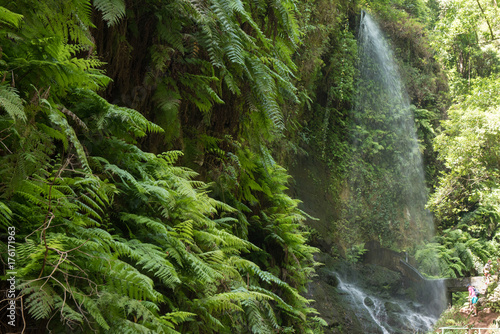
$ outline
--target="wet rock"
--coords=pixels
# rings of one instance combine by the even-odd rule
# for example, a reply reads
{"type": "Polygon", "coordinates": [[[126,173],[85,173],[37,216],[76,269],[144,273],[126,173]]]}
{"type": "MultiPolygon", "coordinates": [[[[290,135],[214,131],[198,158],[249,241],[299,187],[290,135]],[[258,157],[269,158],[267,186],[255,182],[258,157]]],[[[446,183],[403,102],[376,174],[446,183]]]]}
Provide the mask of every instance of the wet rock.
{"type": "Polygon", "coordinates": [[[387,324],[392,327],[398,328],[402,330],[405,326],[404,321],[401,321],[400,317],[395,313],[393,312],[389,314],[389,315],[387,318],[387,324]]]}
{"type": "Polygon", "coordinates": [[[364,300],[364,304],[368,307],[372,307],[374,306],[374,302],[370,297],[366,297],[364,300]]]}
{"type": "Polygon", "coordinates": [[[319,270],[319,275],[322,281],[329,285],[333,287],[337,287],[339,283],[337,276],[332,272],[327,270],[321,270],[320,272],[319,270]]]}
{"type": "Polygon", "coordinates": [[[365,265],[361,270],[361,274],[363,278],[367,288],[376,293],[392,293],[397,291],[401,285],[401,275],[397,272],[390,270],[386,268],[374,265],[365,265]]]}
{"type": "Polygon", "coordinates": [[[338,289],[331,285],[332,283],[332,275],[318,275],[308,288],[315,301],[312,306],[321,314],[321,318],[325,320],[328,326],[324,330],[325,334],[349,333],[350,334],[363,334],[365,333],[358,317],[353,310],[349,309],[348,305],[343,301],[338,289]]]}
{"type": "Polygon", "coordinates": [[[384,306],[387,312],[397,313],[401,313],[403,311],[400,305],[392,302],[386,301],[388,302],[385,302],[384,306]]]}

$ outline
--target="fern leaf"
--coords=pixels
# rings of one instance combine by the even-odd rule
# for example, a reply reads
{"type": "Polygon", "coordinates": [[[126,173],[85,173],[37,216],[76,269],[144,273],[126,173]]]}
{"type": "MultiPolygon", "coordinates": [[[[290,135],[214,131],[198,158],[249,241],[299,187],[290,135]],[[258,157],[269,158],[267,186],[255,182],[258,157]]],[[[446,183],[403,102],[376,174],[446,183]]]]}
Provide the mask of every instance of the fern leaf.
{"type": "Polygon", "coordinates": [[[119,22],[125,16],[125,12],[126,8],[124,0],[94,0],[93,2],[95,7],[103,13],[103,18],[108,24],[108,26],[112,26],[119,22]]]}
{"type": "MultiPolygon", "coordinates": [[[[24,113],[23,100],[19,96],[16,89],[5,84],[0,84],[0,105],[8,114],[12,119],[16,120],[20,120],[25,122],[27,118],[25,112],[24,113]]],[[[0,7],[0,13],[2,12],[1,9],[4,7],[0,7]]]]}
{"type": "Polygon", "coordinates": [[[108,330],[111,328],[104,318],[102,313],[97,304],[93,299],[87,296],[80,293],[74,293],[73,295],[78,302],[82,304],[85,308],[95,320],[103,329],[108,330]]]}
{"type": "Polygon", "coordinates": [[[20,23],[23,19],[23,15],[12,12],[4,7],[0,6],[0,23],[3,23],[12,26],[16,28],[19,28],[20,23]]]}
{"type": "Polygon", "coordinates": [[[178,325],[185,322],[195,320],[192,318],[196,316],[196,314],[195,313],[179,311],[175,311],[177,312],[171,312],[166,314],[161,317],[174,325],[178,325]]]}
{"type": "Polygon", "coordinates": [[[9,226],[10,223],[12,218],[12,210],[4,203],[0,201],[0,226],[6,227],[9,226]]]}
{"type": "Polygon", "coordinates": [[[19,285],[19,290],[20,288],[22,294],[27,296],[25,300],[26,305],[28,312],[32,315],[35,320],[47,319],[52,312],[55,304],[54,296],[57,296],[57,293],[51,288],[49,284],[43,285],[43,281],[33,281],[29,282],[26,282],[19,285]]]}

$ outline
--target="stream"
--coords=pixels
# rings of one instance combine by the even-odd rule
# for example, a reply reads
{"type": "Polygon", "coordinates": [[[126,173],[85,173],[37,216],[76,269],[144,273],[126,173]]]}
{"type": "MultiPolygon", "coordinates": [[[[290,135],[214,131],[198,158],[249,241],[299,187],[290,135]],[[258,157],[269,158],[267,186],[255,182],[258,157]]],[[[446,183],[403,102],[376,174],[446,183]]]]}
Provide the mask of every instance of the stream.
{"type": "Polygon", "coordinates": [[[338,287],[342,300],[353,310],[363,326],[366,333],[380,334],[427,333],[431,328],[438,318],[428,313],[425,306],[418,303],[389,296],[383,294],[377,295],[369,291],[366,291],[354,283],[346,281],[336,274],[338,281],[338,287]]]}

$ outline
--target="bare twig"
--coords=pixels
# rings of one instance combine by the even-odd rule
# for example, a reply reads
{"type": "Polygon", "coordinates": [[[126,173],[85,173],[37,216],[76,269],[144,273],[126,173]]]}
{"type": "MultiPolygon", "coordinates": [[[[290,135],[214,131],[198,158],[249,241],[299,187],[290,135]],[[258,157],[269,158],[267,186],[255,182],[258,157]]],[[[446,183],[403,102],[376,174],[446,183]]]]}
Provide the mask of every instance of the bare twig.
{"type": "Polygon", "coordinates": [[[487,24],[490,31],[491,37],[491,39],[495,39],[493,31],[489,21],[479,1],[480,0],[476,0],[477,3],[485,19],[487,24]]]}
{"type": "Polygon", "coordinates": [[[23,328],[21,334],[23,334],[25,332],[26,326],[26,322],[24,314],[23,297],[24,296],[20,296],[21,302],[21,311],[23,323],[23,328]]]}

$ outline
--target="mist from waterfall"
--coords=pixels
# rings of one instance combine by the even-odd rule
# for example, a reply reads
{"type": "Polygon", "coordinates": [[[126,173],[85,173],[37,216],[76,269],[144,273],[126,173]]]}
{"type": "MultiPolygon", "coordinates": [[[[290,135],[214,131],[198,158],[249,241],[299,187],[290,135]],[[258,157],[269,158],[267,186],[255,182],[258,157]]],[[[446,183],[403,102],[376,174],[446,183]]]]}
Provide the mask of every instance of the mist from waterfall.
{"type": "Polygon", "coordinates": [[[429,239],[434,233],[433,219],[425,207],[428,193],[425,183],[422,158],[418,143],[413,113],[414,107],[410,105],[409,98],[401,79],[393,53],[377,24],[369,14],[362,12],[358,36],[359,74],[355,104],[352,116],[351,141],[353,151],[348,182],[344,195],[345,205],[343,218],[361,236],[369,236],[384,244],[390,243],[410,248],[420,241],[429,239]]]}
{"type": "MultiPolygon", "coordinates": [[[[375,241],[386,247],[413,250],[424,242],[429,242],[434,234],[434,225],[431,214],[426,208],[428,193],[425,182],[422,154],[419,147],[414,117],[415,107],[411,105],[407,92],[402,82],[394,55],[378,24],[368,13],[362,12],[358,35],[359,74],[355,104],[351,120],[351,137],[352,153],[349,177],[342,196],[344,204],[342,219],[348,231],[345,243],[348,247],[370,241],[375,241]]],[[[396,312],[389,313],[385,311],[377,297],[367,295],[353,284],[342,283],[339,288],[348,292],[361,316],[378,325],[380,333],[402,333],[388,325],[392,317],[399,317],[396,312]],[[370,300],[370,307],[365,303],[370,300]]],[[[402,313],[410,327],[417,324],[422,331],[430,328],[446,305],[445,290],[441,282],[425,280],[425,287],[432,287],[432,291],[426,299],[427,309],[424,313],[412,312],[405,315],[406,309],[403,308],[402,313]]],[[[401,304],[414,302],[402,295],[401,304]]]]}

